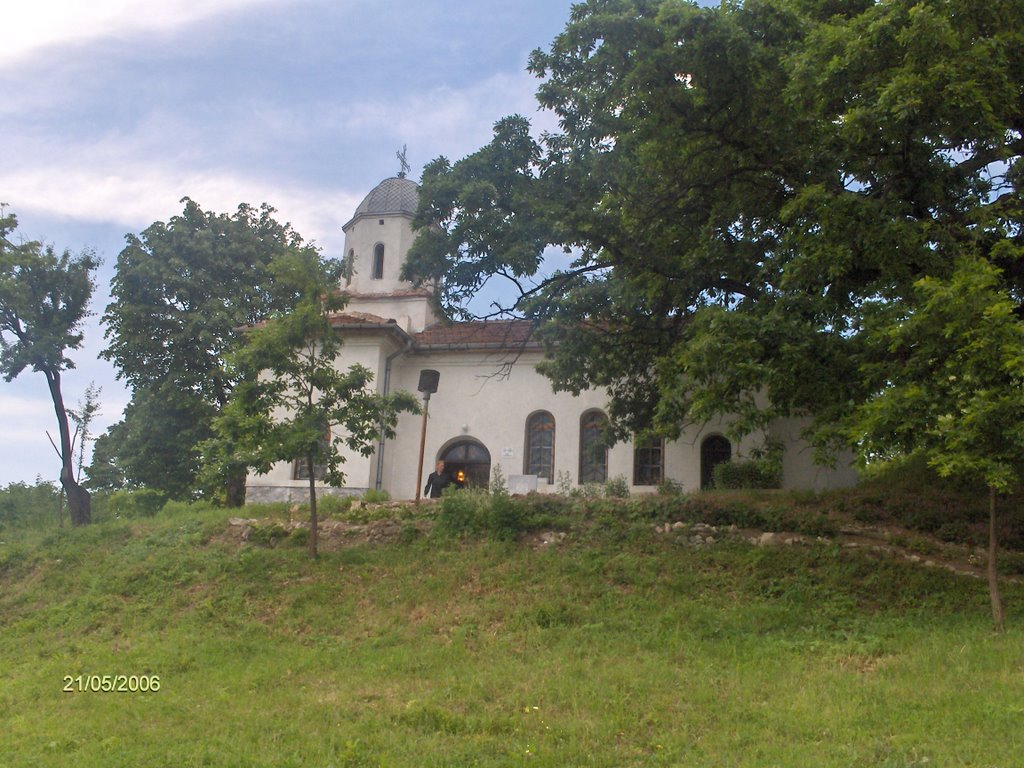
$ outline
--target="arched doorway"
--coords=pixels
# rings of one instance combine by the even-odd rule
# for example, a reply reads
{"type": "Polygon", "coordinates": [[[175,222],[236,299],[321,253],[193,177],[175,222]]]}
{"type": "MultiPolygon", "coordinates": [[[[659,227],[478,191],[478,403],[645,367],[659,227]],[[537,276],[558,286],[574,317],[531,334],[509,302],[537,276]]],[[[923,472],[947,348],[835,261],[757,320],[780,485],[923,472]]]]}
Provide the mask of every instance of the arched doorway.
{"type": "Polygon", "coordinates": [[[452,477],[456,477],[460,471],[465,473],[465,483],[467,487],[487,488],[489,486],[491,461],[489,451],[478,441],[471,438],[463,438],[452,441],[439,452],[437,459],[446,463],[446,469],[452,477]]]}
{"type": "Polygon", "coordinates": [[[701,445],[701,489],[707,489],[713,486],[713,471],[715,466],[731,459],[731,444],[726,438],[720,435],[713,435],[706,438],[701,445]]]}

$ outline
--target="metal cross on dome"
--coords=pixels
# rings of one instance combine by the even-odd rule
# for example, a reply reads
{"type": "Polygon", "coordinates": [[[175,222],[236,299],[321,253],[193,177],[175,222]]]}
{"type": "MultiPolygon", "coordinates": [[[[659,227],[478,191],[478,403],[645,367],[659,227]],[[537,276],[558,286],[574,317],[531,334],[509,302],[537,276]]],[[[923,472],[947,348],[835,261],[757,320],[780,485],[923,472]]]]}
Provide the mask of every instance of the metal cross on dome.
{"type": "Polygon", "coordinates": [[[406,174],[410,169],[411,166],[409,164],[406,157],[407,151],[407,145],[403,144],[403,148],[400,152],[396,152],[396,156],[401,165],[401,169],[397,176],[400,178],[405,178],[406,174]]]}

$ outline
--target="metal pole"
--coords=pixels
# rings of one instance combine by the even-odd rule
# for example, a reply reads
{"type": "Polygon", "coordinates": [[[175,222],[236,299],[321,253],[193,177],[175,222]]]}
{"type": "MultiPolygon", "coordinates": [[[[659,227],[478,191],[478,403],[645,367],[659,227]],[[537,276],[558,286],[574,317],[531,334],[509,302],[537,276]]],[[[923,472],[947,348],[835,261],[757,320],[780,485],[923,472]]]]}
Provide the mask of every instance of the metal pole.
{"type": "Polygon", "coordinates": [[[422,475],[425,447],[425,442],[430,394],[428,391],[424,396],[424,406],[419,454],[418,469],[416,487],[415,503],[419,504],[421,499],[422,479],[422,475]]]}

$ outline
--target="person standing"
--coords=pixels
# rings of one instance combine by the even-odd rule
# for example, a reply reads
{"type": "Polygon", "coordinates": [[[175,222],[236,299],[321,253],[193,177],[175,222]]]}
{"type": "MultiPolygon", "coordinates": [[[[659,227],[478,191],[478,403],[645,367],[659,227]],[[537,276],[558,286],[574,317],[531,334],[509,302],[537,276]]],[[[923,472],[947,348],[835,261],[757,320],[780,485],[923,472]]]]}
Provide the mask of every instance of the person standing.
{"type": "Polygon", "coordinates": [[[437,461],[434,473],[430,473],[423,491],[424,496],[430,498],[440,498],[445,487],[452,484],[453,480],[446,471],[444,461],[437,461]]]}

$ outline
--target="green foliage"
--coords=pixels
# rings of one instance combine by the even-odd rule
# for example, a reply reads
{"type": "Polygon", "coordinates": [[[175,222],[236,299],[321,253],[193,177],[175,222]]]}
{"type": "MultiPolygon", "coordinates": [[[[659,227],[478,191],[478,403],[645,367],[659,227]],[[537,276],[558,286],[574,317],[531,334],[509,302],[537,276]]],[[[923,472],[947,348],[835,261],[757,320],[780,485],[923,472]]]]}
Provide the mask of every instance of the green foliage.
{"type": "Polygon", "coordinates": [[[67,352],[80,348],[83,340],[82,328],[94,287],[93,274],[99,262],[91,252],[85,251],[74,257],[66,249],[59,257],[52,246],[33,241],[14,243],[17,218],[0,209],[0,372],[9,383],[27,368],[44,375],[58,421],[58,437],[56,441],[61,459],[60,481],[65,490],[72,522],[77,525],[89,523],[91,518],[89,495],[78,483],[74,471],[74,448],[62,391],[62,373],[75,367],[67,352]]]}
{"type": "Polygon", "coordinates": [[[440,534],[450,536],[462,536],[478,534],[484,529],[484,521],[489,503],[489,495],[481,489],[460,489],[450,486],[443,491],[435,529],[440,534]]]}
{"type": "Polygon", "coordinates": [[[489,485],[489,489],[492,494],[501,495],[507,495],[508,491],[505,477],[500,465],[496,464],[492,470],[492,474],[489,485]]]}
{"type": "Polygon", "coordinates": [[[439,535],[457,537],[483,535],[498,540],[508,541],[517,538],[522,531],[526,529],[528,520],[519,501],[513,499],[505,492],[489,493],[479,489],[461,489],[451,486],[443,492],[435,527],[439,535]]]}
{"type": "Polygon", "coordinates": [[[630,494],[628,482],[625,477],[620,475],[607,479],[604,485],[604,495],[608,498],[618,499],[623,498],[628,498],[630,494]]]}
{"type": "Polygon", "coordinates": [[[765,489],[782,488],[782,468],[779,462],[769,459],[758,459],[744,460],[733,459],[716,465],[713,470],[713,486],[718,489],[732,489],[755,488],[765,489]]]}
{"type": "Polygon", "coordinates": [[[116,519],[122,518],[131,519],[142,517],[151,517],[160,512],[167,500],[166,496],[158,491],[152,489],[140,488],[142,489],[116,491],[105,498],[104,511],[107,516],[116,519]]]}
{"type": "Polygon", "coordinates": [[[362,500],[366,503],[381,503],[389,501],[391,498],[389,493],[385,490],[373,489],[372,488],[365,491],[362,496],[362,500]]]}
{"type": "Polygon", "coordinates": [[[295,527],[287,537],[288,543],[298,547],[305,548],[308,544],[310,533],[309,528],[303,527],[295,527]]]}
{"type": "MultiPolygon", "coordinates": [[[[318,511],[325,516],[343,516],[350,510],[354,501],[354,497],[346,495],[327,494],[321,496],[318,501],[318,511]]],[[[362,500],[366,501],[365,494],[362,500]]]]}
{"type": "MultiPolygon", "coordinates": [[[[311,249],[279,257],[271,266],[276,289],[291,296],[295,303],[291,310],[247,331],[244,345],[230,356],[231,367],[239,372],[232,397],[214,423],[216,438],[205,443],[208,476],[229,475],[236,466],[250,467],[264,474],[278,461],[299,461],[312,479],[320,470],[330,485],[343,486],[345,482],[339,445],[360,455],[369,457],[381,435],[392,439],[400,411],[419,412],[417,399],[403,391],[381,394],[371,389],[372,372],[358,363],[343,371],[335,366],[343,344],[330,316],[344,305],[344,298],[335,289],[341,271],[339,262],[323,260],[311,249]]],[[[308,486],[311,523],[310,555],[316,555],[317,498],[314,481],[308,486]]]]}
{"type": "Polygon", "coordinates": [[[22,482],[12,483],[0,489],[0,529],[14,527],[39,527],[55,524],[58,517],[58,506],[60,502],[60,490],[52,483],[38,478],[32,486],[22,482]]]}
{"type": "Polygon", "coordinates": [[[903,353],[869,343],[874,306],[911,298],[920,279],[948,280],[956,260],[968,252],[1002,270],[999,284],[1019,312],[1022,289],[1021,131],[1024,67],[1019,56],[1024,9],[1019,2],[810,2],[783,0],[699,4],[656,0],[594,0],[576,5],[562,34],[530,56],[529,70],[542,79],[537,100],[558,117],[559,129],[534,140],[521,116],[500,120],[490,143],[455,163],[441,157],[425,168],[417,224],[422,234],[410,254],[405,273],[420,280],[440,280],[440,299],[451,315],[465,314],[466,301],[490,275],[535,277],[538,284],[514,303],[535,321],[551,357],[541,367],[560,391],[607,388],[613,433],[620,439],[650,429],[674,438],[682,427],[728,413],[734,434],[756,431],[780,415],[812,414],[821,447],[850,442],[850,433],[834,428],[851,408],[878,394],[880,377],[864,375],[863,365],[873,361],[881,374],[901,370],[903,353]],[[542,280],[541,256],[550,245],[572,252],[572,264],[542,280]]]}
{"type": "Polygon", "coordinates": [[[661,481],[657,487],[657,494],[664,496],[679,496],[684,492],[683,487],[679,482],[666,478],[661,481]]]}
{"type": "MultiPolygon", "coordinates": [[[[1012,491],[1024,478],[1024,328],[997,268],[982,259],[961,258],[948,281],[928,277],[917,282],[911,304],[878,307],[875,328],[876,342],[888,354],[898,354],[903,362],[898,369],[885,374],[885,386],[859,411],[851,430],[864,436],[867,446],[877,452],[920,449],[940,475],[974,477],[1000,492],[1012,491]]],[[[864,366],[868,375],[880,380],[879,362],[864,366]]]]}
{"type": "MultiPolygon", "coordinates": [[[[238,345],[238,328],[261,321],[292,306],[295,297],[275,286],[271,263],[298,254],[314,255],[316,251],[288,226],[273,219],[274,209],[266,204],[257,209],[242,203],[233,215],[209,213],[186,197],[183,212],[166,222],[156,222],[138,235],[128,234],[126,247],[120,252],[111,286],[112,301],[103,315],[109,345],[103,354],[133,387],[133,396],[122,421],[103,438],[105,444],[96,446],[102,463],[95,461],[89,477],[96,488],[142,485],[163,491],[174,498],[188,498],[195,490],[201,459],[195,445],[212,436],[212,421],[225,405],[242,372],[225,366],[226,355],[238,345]]],[[[238,503],[245,467],[225,465],[216,482],[232,503],[238,503]]]]}
{"type": "MultiPolygon", "coordinates": [[[[272,547],[276,545],[290,536],[288,529],[279,523],[275,522],[264,524],[252,525],[249,541],[255,544],[272,547]]],[[[307,528],[305,541],[308,541],[309,531],[307,528]]]]}
{"type": "Polygon", "coordinates": [[[144,487],[178,500],[189,500],[196,492],[196,475],[202,457],[198,446],[201,441],[210,438],[210,421],[215,412],[214,408],[200,399],[183,397],[172,383],[153,388],[145,387],[136,388],[120,422],[113,425],[96,441],[91,464],[87,471],[89,488],[115,490],[123,488],[144,487]]]}
{"type": "Polygon", "coordinates": [[[344,302],[335,291],[339,265],[323,261],[311,250],[279,259],[272,264],[277,287],[296,296],[295,309],[246,332],[246,343],[232,355],[232,366],[241,372],[231,400],[214,424],[218,437],[206,446],[213,471],[227,464],[240,463],[262,473],[268,471],[274,462],[299,460],[312,467],[322,467],[329,484],[344,485],[338,443],[362,455],[369,455],[380,433],[392,438],[399,411],[418,411],[417,400],[404,391],[381,396],[371,390],[372,372],[357,363],[344,372],[334,368],[342,343],[329,318],[344,302]]]}

